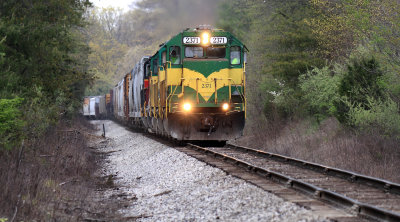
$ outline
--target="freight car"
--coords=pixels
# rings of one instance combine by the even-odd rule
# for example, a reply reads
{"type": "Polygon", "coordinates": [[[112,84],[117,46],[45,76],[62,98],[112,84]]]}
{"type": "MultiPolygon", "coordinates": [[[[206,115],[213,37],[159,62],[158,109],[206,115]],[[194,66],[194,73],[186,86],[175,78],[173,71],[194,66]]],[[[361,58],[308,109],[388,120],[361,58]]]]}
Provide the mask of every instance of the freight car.
{"type": "Polygon", "coordinates": [[[105,94],[107,95],[99,96],[92,96],[86,97],[84,98],[83,107],[83,116],[89,119],[102,119],[107,118],[109,114],[111,114],[112,113],[108,111],[107,106],[109,107],[110,105],[110,94],[105,94]]]}
{"type": "Polygon", "coordinates": [[[107,114],[106,109],[106,100],[105,96],[96,96],[95,99],[95,115],[96,119],[102,119],[106,118],[107,114]]]}
{"type": "Polygon", "coordinates": [[[195,29],[187,29],[178,34],[165,43],[161,44],[159,50],[151,57],[143,57],[129,73],[125,74],[122,80],[113,88],[112,93],[113,114],[116,119],[132,126],[139,127],[151,132],[181,141],[202,140],[211,140],[224,141],[237,138],[242,135],[246,116],[245,78],[246,54],[248,50],[241,42],[230,33],[223,30],[203,26],[195,29]]]}
{"type": "Polygon", "coordinates": [[[85,97],[84,99],[83,106],[83,116],[87,118],[89,118],[90,114],[89,109],[89,103],[90,99],[89,97],[85,97]]]}
{"type": "Polygon", "coordinates": [[[89,100],[89,118],[94,119],[96,118],[95,105],[96,101],[95,97],[90,97],[89,100]]]}

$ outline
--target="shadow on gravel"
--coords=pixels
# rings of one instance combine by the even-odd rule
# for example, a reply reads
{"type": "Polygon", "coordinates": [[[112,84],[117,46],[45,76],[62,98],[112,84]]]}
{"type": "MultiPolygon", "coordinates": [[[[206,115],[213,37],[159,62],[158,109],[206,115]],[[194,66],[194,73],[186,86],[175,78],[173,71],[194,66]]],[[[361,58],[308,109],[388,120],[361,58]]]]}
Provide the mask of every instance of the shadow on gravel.
{"type": "Polygon", "coordinates": [[[225,141],[190,141],[189,143],[200,146],[201,147],[223,147],[227,144],[226,143],[225,141]]]}
{"type": "Polygon", "coordinates": [[[151,133],[148,132],[140,128],[130,127],[125,125],[120,122],[115,120],[110,120],[127,130],[134,133],[139,133],[146,137],[171,147],[182,146],[186,146],[188,142],[189,143],[203,147],[223,147],[226,145],[226,141],[179,141],[169,138],[151,133]]]}

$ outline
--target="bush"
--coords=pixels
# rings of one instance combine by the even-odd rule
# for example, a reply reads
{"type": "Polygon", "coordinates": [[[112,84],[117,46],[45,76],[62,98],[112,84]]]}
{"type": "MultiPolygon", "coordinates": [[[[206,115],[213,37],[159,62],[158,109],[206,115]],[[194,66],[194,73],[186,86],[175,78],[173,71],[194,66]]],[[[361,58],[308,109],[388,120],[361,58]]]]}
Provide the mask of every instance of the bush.
{"type": "Polygon", "coordinates": [[[337,112],[335,105],[340,99],[338,92],[340,81],[342,77],[339,71],[332,72],[328,66],[321,68],[315,68],[303,75],[299,76],[300,82],[300,87],[303,92],[303,98],[307,105],[310,113],[316,117],[318,121],[319,121],[329,116],[333,116],[337,112]]]}
{"type": "Polygon", "coordinates": [[[349,120],[351,124],[361,130],[369,133],[373,133],[377,130],[382,135],[390,137],[395,137],[400,140],[400,119],[399,108],[397,104],[393,100],[389,99],[385,101],[375,99],[371,97],[367,97],[367,104],[363,104],[363,106],[360,104],[350,107],[349,114],[349,120]]]}
{"type": "Polygon", "coordinates": [[[303,116],[304,112],[304,104],[301,99],[302,95],[302,93],[299,89],[295,89],[288,87],[282,87],[282,90],[277,94],[276,94],[273,102],[276,106],[277,111],[279,116],[285,119],[287,119],[293,117],[299,117],[303,116]]]}
{"type": "Polygon", "coordinates": [[[352,58],[347,65],[347,70],[344,74],[339,86],[339,95],[345,99],[335,103],[338,110],[337,117],[341,122],[349,124],[351,123],[347,114],[350,110],[352,105],[368,110],[370,107],[369,98],[384,101],[387,99],[383,82],[384,71],[380,68],[379,62],[373,57],[365,56],[362,55],[358,58],[352,58]],[[344,102],[345,100],[349,102],[344,102]]]}
{"type": "Polygon", "coordinates": [[[23,137],[23,134],[22,130],[25,124],[25,123],[22,119],[21,121],[22,113],[20,109],[23,98],[16,98],[14,99],[0,99],[0,151],[5,149],[9,150],[14,146],[20,143],[23,137]]]}
{"type": "Polygon", "coordinates": [[[304,112],[304,108],[303,103],[301,99],[302,95],[302,91],[298,87],[294,88],[289,87],[283,84],[275,79],[265,79],[262,83],[260,89],[265,92],[264,97],[265,95],[264,108],[264,113],[268,120],[272,120],[278,117],[285,119],[302,116],[304,112]]]}
{"type": "Polygon", "coordinates": [[[57,123],[62,115],[62,108],[58,106],[60,103],[57,98],[57,94],[56,97],[53,101],[48,98],[43,91],[45,91],[40,87],[36,87],[36,86],[31,89],[32,95],[31,93],[31,98],[27,103],[24,108],[25,114],[24,112],[24,117],[26,120],[27,128],[29,129],[27,133],[30,138],[38,137],[44,133],[45,133],[48,128],[49,127],[57,123]]]}

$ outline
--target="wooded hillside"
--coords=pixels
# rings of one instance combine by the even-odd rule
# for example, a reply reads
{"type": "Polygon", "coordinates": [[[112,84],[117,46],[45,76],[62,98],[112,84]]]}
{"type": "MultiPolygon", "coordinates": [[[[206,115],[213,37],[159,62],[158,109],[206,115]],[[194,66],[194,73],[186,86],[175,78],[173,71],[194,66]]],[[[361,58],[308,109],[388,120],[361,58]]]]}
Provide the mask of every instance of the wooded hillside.
{"type": "MultiPolygon", "coordinates": [[[[381,163],[383,153],[397,153],[400,136],[400,4],[399,0],[374,1],[370,0],[302,0],[296,1],[216,0],[139,0],[132,9],[125,12],[121,9],[89,7],[91,2],[84,0],[52,1],[44,0],[28,1],[4,0],[0,5],[0,146],[2,150],[19,146],[24,138],[30,138],[38,136],[59,119],[76,114],[80,109],[80,103],[83,95],[97,95],[106,93],[123,75],[131,70],[138,59],[145,55],[152,55],[160,44],[185,28],[208,24],[230,31],[245,43],[250,50],[247,68],[247,86],[248,115],[245,140],[265,145],[268,149],[278,146],[280,140],[288,140],[284,135],[297,135],[301,139],[291,142],[281,149],[275,148],[277,152],[288,153],[295,149],[287,148],[293,144],[321,144],[321,140],[333,145],[345,135],[351,135],[350,140],[362,147],[370,147],[371,152],[379,151],[377,162],[381,163]],[[372,134],[375,142],[369,145],[362,138],[370,138],[372,134]],[[327,133],[318,135],[325,126],[327,133]]],[[[311,152],[299,148],[304,155],[311,152]]],[[[399,158],[397,154],[389,158],[399,158]]]]}
{"type": "Polygon", "coordinates": [[[219,0],[204,0],[200,1],[192,0],[144,0],[136,3],[135,8],[129,11],[124,13],[122,9],[110,8],[94,8],[89,11],[89,32],[90,40],[89,45],[93,52],[91,54],[89,58],[91,68],[94,72],[97,78],[94,85],[85,93],[88,95],[95,95],[107,93],[109,89],[119,81],[123,75],[129,72],[140,58],[146,55],[151,56],[157,51],[159,45],[186,28],[191,28],[196,27],[200,24],[214,24],[219,0]]]}
{"type": "Polygon", "coordinates": [[[278,1],[272,0],[258,1],[224,0],[221,4],[217,26],[239,35],[250,50],[247,76],[248,84],[247,91],[248,103],[247,136],[241,140],[247,145],[263,147],[268,150],[372,175],[399,181],[400,168],[395,163],[399,161],[400,127],[400,116],[399,112],[400,96],[400,5],[398,0],[375,1],[353,0],[342,0],[336,1],[320,0],[278,1]]]}
{"type": "MultiPolygon", "coordinates": [[[[64,218],[80,218],[81,213],[74,211],[92,204],[94,208],[106,208],[104,212],[113,213],[114,209],[86,198],[90,196],[87,190],[99,185],[96,173],[100,164],[97,152],[90,151],[84,134],[91,136],[88,122],[78,118],[84,96],[105,94],[145,55],[153,55],[161,44],[186,28],[194,28],[202,24],[209,24],[231,32],[248,46],[249,51],[246,68],[247,117],[244,137],[232,142],[393,181],[400,183],[400,0],[299,0],[293,1],[269,0],[138,0],[130,10],[93,7],[89,0],[0,0],[0,188],[0,221],[8,220],[2,216],[20,221],[32,220],[43,221],[64,218]],[[62,199],[68,204],[59,204],[62,199]]],[[[120,197],[110,199],[122,203],[120,197]]],[[[112,174],[106,183],[112,182],[112,174]]]]}
{"type": "Polygon", "coordinates": [[[398,14],[400,7],[398,0],[386,1],[371,1],[349,0],[344,1],[306,0],[292,2],[270,1],[224,1],[220,11],[219,26],[238,34],[247,44],[251,52],[249,68],[249,81],[254,87],[249,96],[256,113],[263,112],[269,121],[307,118],[312,116],[318,123],[329,117],[336,117],[341,123],[362,130],[373,131],[378,130],[382,135],[399,138],[400,128],[399,104],[400,100],[400,15],[398,14]]]}

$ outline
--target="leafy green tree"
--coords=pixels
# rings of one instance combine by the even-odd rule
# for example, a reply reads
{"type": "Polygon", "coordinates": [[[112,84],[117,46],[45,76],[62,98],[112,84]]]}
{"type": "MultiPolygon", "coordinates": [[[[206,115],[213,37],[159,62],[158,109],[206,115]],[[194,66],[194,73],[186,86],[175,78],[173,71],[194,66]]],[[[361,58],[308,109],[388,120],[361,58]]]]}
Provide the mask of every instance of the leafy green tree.
{"type": "Polygon", "coordinates": [[[93,86],[86,90],[87,95],[95,93],[103,94],[108,91],[107,86],[112,86],[133,68],[134,64],[145,55],[152,55],[158,48],[160,43],[164,42],[184,29],[189,27],[193,28],[200,24],[213,24],[216,6],[220,0],[206,0],[202,1],[190,0],[144,0],[136,2],[135,9],[123,13],[121,9],[109,8],[102,9],[96,8],[90,10],[87,16],[90,23],[87,33],[90,38],[89,45],[92,51],[89,57],[90,65],[90,69],[95,73],[96,79],[93,86]]]}
{"type": "Polygon", "coordinates": [[[320,58],[316,50],[319,45],[315,38],[311,33],[311,27],[303,21],[314,13],[306,1],[298,1],[294,3],[284,3],[278,6],[269,22],[274,23],[272,27],[266,30],[269,35],[268,41],[269,40],[274,44],[276,44],[276,48],[265,52],[266,57],[272,62],[266,71],[287,87],[295,89],[298,85],[298,79],[299,75],[306,72],[314,66],[317,67],[321,67],[325,63],[320,58]]]}
{"type": "Polygon", "coordinates": [[[309,113],[314,116],[315,116],[317,120],[322,120],[327,117],[332,116],[336,114],[336,108],[335,104],[340,101],[340,97],[338,93],[342,77],[338,67],[333,71],[327,66],[320,69],[315,68],[300,76],[300,88],[302,89],[304,96],[303,95],[304,100],[309,108],[309,113]]]}
{"type": "Polygon", "coordinates": [[[359,130],[370,134],[374,134],[378,133],[386,137],[400,139],[400,119],[399,108],[398,104],[389,98],[386,100],[377,99],[369,96],[367,96],[367,102],[363,104],[354,104],[350,108],[348,114],[348,121],[350,125],[355,126],[359,130]]]}
{"type": "Polygon", "coordinates": [[[87,35],[91,37],[88,43],[91,51],[89,55],[89,69],[93,72],[95,79],[85,92],[86,95],[98,95],[108,93],[108,91],[117,80],[116,74],[119,62],[124,56],[127,50],[127,45],[122,43],[117,40],[117,36],[119,32],[118,24],[120,24],[123,10],[110,7],[101,9],[97,8],[93,8],[88,11],[88,19],[89,25],[87,29],[87,35]]]}
{"type": "Polygon", "coordinates": [[[248,96],[257,101],[253,106],[259,106],[260,103],[265,103],[264,110],[266,116],[271,117],[273,112],[278,112],[281,116],[290,117],[294,115],[301,115],[304,111],[301,100],[303,95],[299,85],[299,76],[305,73],[313,67],[322,67],[325,63],[318,52],[319,46],[318,41],[312,34],[310,25],[306,22],[308,18],[312,18],[314,14],[313,9],[307,0],[289,2],[272,0],[266,1],[224,1],[221,6],[220,11],[220,24],[226,29],[234,32],[238,32],[242,39],[248,42],[248,47],[250,51],[250,56],[248,76],[249,84],[256,86],[256,90],[248,96]],[[263,96],[259,96],[259,91],[262,91],[263,96]]]}
{"type": "Polygon", "coordinates": [[[371,97],[375,99],[385,99],[385,94],[384,89],[380,83],[383,73],[378,63],[375,58],[362,58],[361,61],[355,60],[353,59],[347,67],[348,71],[342,80],[339,89],[339,95],[345,96],[349,99],[351,103],[355,103],[359,104],[363,106],[368,103],[367,96],[371,97]]]}
{"type": "Polygon", "coordinates": [[[224,1],[220,2],[219,8],[218,15],[217,27],[225,30],[235,34],[237,38],[238,38],[247,43],[246,40],[249,36],[248,34],[251,30],[251,26],[252,18],[253,17],[249,16],[251,3],[250,1],[239,1],[236,0],[232,1],[224,1]]]}
{"type": "Polygon", "coordinates": [[[50,124],[55,122],[61,117],[72,115],[76,112],[85,88],[92,78],[87,69],[87,58],[89,51],[82,30],[85,26],[84,15],[86,9],[91,5],[89,1],[83,0],[54,1],[50,0],[29,0],[25,1],[5,0],[0,5],[0,98],[5,99],[24,98],[21,105],[9,106],[13,109],[20,109],[22,114],[21,118],[26,122],[27,130],[24,134],[34,134],[42,132],[50,124]]]}
{"type": "Polygon", "coordinates": [[[369,97],[377,101],[387,101],[387,94],[382,84],[381,84],[384,73],[379,65],[378,61],[372,57],[365,57],[357,58],[357,57],[350,60],[347,66],[347,71],[344,75],[340,83],[338,91],[339,95],[345,99],[345,101],[341,101],[336,105],[338,109],[337,117],[340,121],[348,123],[348,113],[353,105],[359,107],[366,109],[370,109],[369,104],[369,97]]]}
{"type": "Polygon", "coordinates": [[[84,55],[88,51],[84,43],[80,40],[83,36],[79,33],[78,28],[84,26],[82,18],[84,9],[88,3],[77,1],[48,1],[44,0],[34,1],[15,1],[9,0],[4,3],[1,12],[2,29],[0,31],[1,36],[5,36],[5,64],[22,79],[17,84],[13,85],[12,92],[29,94],[31,88],[36,85],[42,87],[51,96],[53,91],[61,89],[69,92],[70,84],[78,79],[84,79],[90,76],[86,73],[86,67],[84,55]]]}
{"type": "Polygon", "coordinates": [[[309,0],[317,14],[317,16],[307,19],[307,22],[313,27],[311,31],[318,40],[320,44],[326,47],[320,51],[331,60],[342,61],[347,57],[361,44],[370,41],[381,51],[390,52],[398,52],[400,48],[398,43],[399,39],[397,34],[400,30],[400,14],[399,16],[400,5],[398,0],[373,1],[355,0],[343,0],[339,1],[319,0],[309,0]]]}

